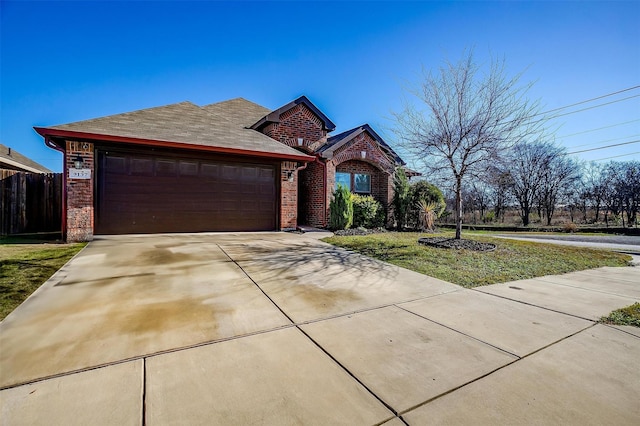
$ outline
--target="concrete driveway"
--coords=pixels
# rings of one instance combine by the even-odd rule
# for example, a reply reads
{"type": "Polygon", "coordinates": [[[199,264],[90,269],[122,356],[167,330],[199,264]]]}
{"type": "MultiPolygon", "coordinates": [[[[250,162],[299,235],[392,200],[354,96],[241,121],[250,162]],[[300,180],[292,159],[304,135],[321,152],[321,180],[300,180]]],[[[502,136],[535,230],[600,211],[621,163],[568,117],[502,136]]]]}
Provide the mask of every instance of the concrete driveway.
{"type": "Polygon", "coordinates": [[[635,328],[595,325],[594,319],[640,299],[640,268],[610,268],[485,287],[472,291],[334,247],[305,236],[281,233],[121,236],[96,239],[0,324],[0,421],[4,424],[400,424],[451,423],[637,423],[640,418],[640,368],[640,335],[635,328]]]}

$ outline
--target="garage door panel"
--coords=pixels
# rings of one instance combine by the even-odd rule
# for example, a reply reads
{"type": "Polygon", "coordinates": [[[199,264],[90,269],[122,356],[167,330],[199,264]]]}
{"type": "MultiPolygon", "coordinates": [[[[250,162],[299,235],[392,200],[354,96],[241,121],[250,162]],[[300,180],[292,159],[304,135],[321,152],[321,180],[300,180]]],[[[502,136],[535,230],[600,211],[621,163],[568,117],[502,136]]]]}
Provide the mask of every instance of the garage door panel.
{"type": "Polygon", "coordinates": [[[175,158],[124,153],[101,152],[99,153],[98,200],[96,234],[133,233],[272,230],[276,228],[276,171],[273,165],[250,164],[205,160],[194,158],[175,158]]]}

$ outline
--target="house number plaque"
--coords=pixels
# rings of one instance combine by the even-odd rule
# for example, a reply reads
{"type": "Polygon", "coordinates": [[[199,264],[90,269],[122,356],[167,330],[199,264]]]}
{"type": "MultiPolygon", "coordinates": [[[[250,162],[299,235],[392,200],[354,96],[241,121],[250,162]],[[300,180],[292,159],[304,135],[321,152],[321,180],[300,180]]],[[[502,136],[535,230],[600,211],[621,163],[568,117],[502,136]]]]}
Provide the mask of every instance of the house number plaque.
{"type": "Polygon", "coordinates": [[[90,179],[91,177],[91,169],[80,169],[70,168],[69,171],[69,178],[72,179],[90,179]]]}

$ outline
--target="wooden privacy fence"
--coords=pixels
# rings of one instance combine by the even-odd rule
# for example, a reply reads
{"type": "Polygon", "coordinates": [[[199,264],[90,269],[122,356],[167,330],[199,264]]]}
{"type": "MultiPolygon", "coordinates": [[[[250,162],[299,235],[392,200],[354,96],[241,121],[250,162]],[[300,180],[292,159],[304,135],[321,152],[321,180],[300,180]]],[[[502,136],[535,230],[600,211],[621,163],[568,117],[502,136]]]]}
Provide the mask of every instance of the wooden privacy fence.
{"type": "Polygon", "coordinates": [[[10,170],[0,169],[0,235],[7,235],[52,232],[61,232],[62,198],[62,173],[43,174],[20,172],[10,170]]]}

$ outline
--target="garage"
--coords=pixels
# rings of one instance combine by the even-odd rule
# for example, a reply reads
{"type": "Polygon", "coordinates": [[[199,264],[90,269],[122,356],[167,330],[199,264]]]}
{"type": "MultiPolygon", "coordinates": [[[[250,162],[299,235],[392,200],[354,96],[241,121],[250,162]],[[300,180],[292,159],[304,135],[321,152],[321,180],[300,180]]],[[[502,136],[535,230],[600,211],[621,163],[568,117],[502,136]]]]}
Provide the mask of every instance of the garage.
{"type": "Polygon", "coordinates": [[[224,231],[254,231],[273,230],[277,228],[278,189],[276,185],[277,165],[272,163],[259,163],[215,157],[204,158],[185,155],[105,150],[97,150],[97,168],[95,234],[104,234],[183,232],[224,231]]]}
{"type": "MultiPolygon", "coordinates": [[[[297,173],[316,158],[296,148],[308,138],[318,139],[318,134],[312,132],[303,137],[280,135],[272,133],[279,123],[277,117],[270,117],[263,133],[251,127],[270,114],[271,110],[241,98],[200,106],[188,101],[48,127],[35,127],[47,145],[63,154],[64,170],[63,181],[62,236],[68,242],[91,241],[96,234],[256,231],[291,230],[297,227],[298,192],[297,173]]],[[[309,125],[324,131],[314,120],[309,125]]]]}

